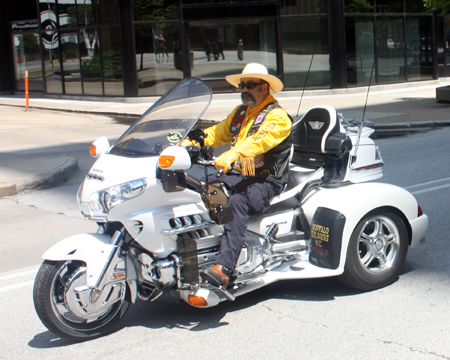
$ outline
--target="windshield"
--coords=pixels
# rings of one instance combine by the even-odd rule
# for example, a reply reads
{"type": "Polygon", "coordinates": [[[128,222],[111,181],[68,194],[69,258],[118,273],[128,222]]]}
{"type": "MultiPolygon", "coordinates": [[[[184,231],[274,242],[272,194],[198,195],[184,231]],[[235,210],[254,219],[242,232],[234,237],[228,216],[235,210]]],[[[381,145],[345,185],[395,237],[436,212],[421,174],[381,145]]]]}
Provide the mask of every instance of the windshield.
{"type": "Polygon", "coordinates": [[[198,79],[194,78],[189,78],[179,82],[174,88],[167,93],[145,112],[142,117],[119,138],[108,153],[132,157],[158,156],[165,147],[178,145],[186,136],[200,117],[208,107],[211,101],[212,93],[210,86],[198,79]]]}

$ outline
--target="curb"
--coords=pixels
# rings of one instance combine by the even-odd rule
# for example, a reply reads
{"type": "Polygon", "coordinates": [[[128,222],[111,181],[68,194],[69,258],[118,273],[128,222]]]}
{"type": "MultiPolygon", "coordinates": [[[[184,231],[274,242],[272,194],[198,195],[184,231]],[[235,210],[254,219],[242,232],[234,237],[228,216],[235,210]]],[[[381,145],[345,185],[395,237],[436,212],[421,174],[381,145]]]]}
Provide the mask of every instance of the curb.
{"type": "Polygon", "coordinates": [[[18,181],[15,183],[5,182],[0,184],[0,198],[6,196],[10,196],[21,193],[28,190],[32,190],[47,189],[56,187],[66,182],[78,174],[79,168],[77,158],[69,156],[63,164],[56,168],[50,171],[35,175],[26,180],[18,181]]]}

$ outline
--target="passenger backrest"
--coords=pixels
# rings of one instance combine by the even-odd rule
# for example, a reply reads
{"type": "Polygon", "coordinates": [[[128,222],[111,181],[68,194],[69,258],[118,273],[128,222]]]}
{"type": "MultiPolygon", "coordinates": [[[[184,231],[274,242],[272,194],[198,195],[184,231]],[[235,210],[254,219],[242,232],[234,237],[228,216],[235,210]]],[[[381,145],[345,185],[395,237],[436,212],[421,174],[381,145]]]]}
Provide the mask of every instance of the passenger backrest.
{"type": "Polygon", "coordinates": [[[332,135],[340,131],[340,123],[336,111],[333,107],[324,105],[312,108],[297,122],[292,126],[294,153],[291,162],[297,165],[314,168],[324,166],[325,162],[325,154],[327,153],[326,144],[327,139],[332,135]]]}

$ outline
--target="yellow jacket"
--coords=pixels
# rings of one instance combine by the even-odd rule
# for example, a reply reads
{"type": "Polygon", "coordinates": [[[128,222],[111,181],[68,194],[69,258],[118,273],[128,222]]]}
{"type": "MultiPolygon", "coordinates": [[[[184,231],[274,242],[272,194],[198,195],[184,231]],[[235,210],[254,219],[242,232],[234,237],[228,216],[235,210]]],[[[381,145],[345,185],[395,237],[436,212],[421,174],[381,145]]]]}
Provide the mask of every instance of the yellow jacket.
{"type": "MultiPolygon", "coordinates": [[[[262,104],[255,108],[248,107],[238,137],[235,145],[245,141],[251,147],[255,155],[265,153],[279,144],[288,137],[291,131],[292,123],[284,109],[280,108],[275,108],[268,113],[258,131],[250,136],[247,136],[258,114],[269,104],[274,102],[279,103],[273,96],[269,94],[262,104]]],[[[237,106],[227,117],[226,119],[218,124],[208,128],[204,132],[208,135],[205,139],[205,145],[208,146],[218,147],[230,143],[232,139],[231,127],[231,123],[234,118],[237,111],[241,106],[237,106]]]]}

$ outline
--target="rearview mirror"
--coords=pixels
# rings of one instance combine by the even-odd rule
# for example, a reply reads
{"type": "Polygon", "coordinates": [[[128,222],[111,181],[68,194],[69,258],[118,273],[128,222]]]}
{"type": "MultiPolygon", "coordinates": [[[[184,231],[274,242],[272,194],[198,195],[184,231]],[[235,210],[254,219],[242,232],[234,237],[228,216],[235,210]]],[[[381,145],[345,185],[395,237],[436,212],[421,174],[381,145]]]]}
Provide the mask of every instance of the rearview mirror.
{"type": "Polygon", "coordinates": [[[108,139],[106,137],[102,137],[96,140],[91,144],[89,152],[92,157],[98,157],[104,153],[109,150],[110,146],[108,139]]]}

